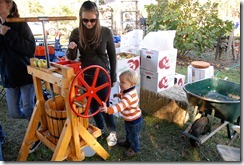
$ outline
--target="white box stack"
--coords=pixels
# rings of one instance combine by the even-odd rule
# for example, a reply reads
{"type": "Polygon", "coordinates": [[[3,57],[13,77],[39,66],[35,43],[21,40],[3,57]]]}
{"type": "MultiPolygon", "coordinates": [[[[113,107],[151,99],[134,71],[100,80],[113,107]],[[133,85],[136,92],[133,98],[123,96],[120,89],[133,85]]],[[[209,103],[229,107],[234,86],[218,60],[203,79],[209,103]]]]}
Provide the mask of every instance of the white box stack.
{"type": "Polygon", "coordinates": [[[143,88],[157,93],[169,88],[173,86],[174,84],[174,78],[176,66],[177,54],[177,49],[174,49],[173,44],[174,39],[176,31],[170,30],[172,31],[163,31],[151,32],[146,35],[142,41],[141,48],[141,87],[143,88]]]}
{"type": "Polygon", "coordinates": [[[160,92],[173,86],[174,84],[174,78],[176,66],[177,54],[177,49],[174,49],[162,51],[158,51],[143,49],[141,49],[141,87],[148,90],[155,92],[160,92]]]}
{"type": "Polygon", "coordinates": [[[207,67],[209,68],[196,68],[191,65],[189,65],[187,71],[188,69],[188,83],[194,82],[200,80],[208,78],[210,78],[214,77],[214,67],[212,66],[207,67]]]}

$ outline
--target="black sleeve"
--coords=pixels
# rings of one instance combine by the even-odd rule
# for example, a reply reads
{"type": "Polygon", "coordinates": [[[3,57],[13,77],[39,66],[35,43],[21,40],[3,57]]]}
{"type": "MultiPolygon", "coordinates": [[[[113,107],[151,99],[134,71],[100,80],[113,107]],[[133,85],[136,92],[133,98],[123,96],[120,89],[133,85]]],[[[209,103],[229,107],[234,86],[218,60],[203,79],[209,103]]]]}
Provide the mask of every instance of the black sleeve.
{"type": "Polygon", "coordinates": [[[12,49],[17,51],[20,52],[19,55],[28,55],[29,57],[30,58],[34,56],[36,44],[35,43],[35,39],[33,35],[31,30],[26,22],[21,22],[23,23],[11,23],[5,24],[11,28],[11,29],[7,31],[8,32],[4,35],[5,41],[5,42],[9,42],[8,43],[12,49]]]}
{"type": "Polygon", "coordinates": [[[109,59],[110,65],[110,72],[111,80],[112,82],[116,82],[117,80],[116,69],[117,63],[116,56],[116,52],[114,42],[113,36],[111,31],[109,30],[111,29],[108,29],[107,36],[108,40],[107,41],[107,51],[109,59]]]}

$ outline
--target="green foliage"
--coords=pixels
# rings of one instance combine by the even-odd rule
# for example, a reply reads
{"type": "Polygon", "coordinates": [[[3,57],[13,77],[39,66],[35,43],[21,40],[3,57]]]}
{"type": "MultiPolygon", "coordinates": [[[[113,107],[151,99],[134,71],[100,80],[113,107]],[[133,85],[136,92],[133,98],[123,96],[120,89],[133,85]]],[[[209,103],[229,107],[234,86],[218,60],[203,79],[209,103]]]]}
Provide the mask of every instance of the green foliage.
{"type": "MultiPolygon", "coordinates": [[[[21,16],[22,17],[27,17],[32,16],[36,17],[41,16],[75,16],[78,18],[79,11],[80,7],[84,0],[69,0],[68,4],[67,1],[55,0],[48,1],[44,0],[40,0],[36,1],[28,0],[25,1],[21,0],[15,0],[16,4],[18,5],[18,9],[21,16]]],[[[78,19],[74,21],[53,21],[49,23],[53,24],[58,26],[54,28],[59,28],[63,29],[67,26],[71,27],[71,29],[72,29],[78,26],[78,19]]]]}
{"type": "Polygon", "coordinates": [[[218,18],[218,3],[212,3],[208,2],[202,5],[199,2],[190,0],[174,0],[176,1],[168,0],[158,0],[158,5],[151,4],[145,6],[148,13],[147,24],[149,25],[148,32],[152,31],[165,30],[176,30],[176,34],[174,43],[174,47],[178,49],[178,55],[186,55],[190,51],[195,51],[197,55],[201,54],[208,48],[212,48],[216,44],[216,40],[219,36],[227,34],[232,30],[233,26],[233,22],[229,21],[225,21],[218,18]]]}
{"type": "Polygon", "coordinates": [[[41,12],[43,16],[44,15],[43,10],[44,12],[44,8],[39,2],[33,3],[33,1],[32,0],[28,0],[28,7],[29,11],[32,15],[37,16],[38,16],[41,12]]]}

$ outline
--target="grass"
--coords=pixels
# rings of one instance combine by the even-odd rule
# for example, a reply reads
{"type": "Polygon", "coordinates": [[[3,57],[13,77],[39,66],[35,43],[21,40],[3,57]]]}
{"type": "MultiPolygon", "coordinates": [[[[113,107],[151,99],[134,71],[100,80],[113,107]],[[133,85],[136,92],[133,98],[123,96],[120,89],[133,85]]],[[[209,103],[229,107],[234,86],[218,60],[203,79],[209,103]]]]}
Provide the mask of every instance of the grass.
{"type": "MultiPolygon", "coordinates": [[[[131,158],[127,158],[123,156],[123,152],[127,150],[126,149],[116,146],[109,150],[106,143],[105,136],[100,137],[98,141],[110,155],[110,156],[107,162],[121,161],[126,162],[136,161],[153,162],[195,162],[222,161],[216,149],[216,144],[227,144],[230,139],[227,136],[227,129],[223,129],[217,133],[208,140],[201,146],[199,148],[195,148],[190,146],[189,139],[183,136],[182,133],[186,127],[181,128],[172,123],[169,123],[166,121],[158,119],[149,115],[144,114],[143,116],[144,118],[143,129],[140,136],[142,150],[140,154],[136,156],[131,158]]],[[[7,112],[6,108],[1,109],[1,114],[6,114],[1,116],[1,120],[6,133],[6,137],[5,144],[3,144],[3,156],[5,161],[16,161],[25,132],[27,125],[27,121],[23,120],[12,119],[7,116],[7,112]]],[[[46,161],[51,160],[53,153],[52,151],[48,149],[45,145],[41,144],[41,145],[34,153],[29,155],[27,161],[46,161]]],[[[117,131],[119,136],[123,138],[124,132],[124,127],[123,123],[120,119],[116,118],[117,131]]],[[[84,162],[105,161],[97,155],[85,158],[84,162]]],[[[240,138],[234,141],[233,146],[240,146],[241,140],[240,138]]],[[[4,105],[1,101],[2,108],[4,105]]]]}
{"type": "MultiPolygon", "coordinates": [[[[144,121],[142,130],[140,136],[142,152],[136,156],[131,158],[127,158],[122,155],[125,149],[115,145],[110,151],[108,148],[106,142],[106,136],[100,136],[97,140],[111,156],[105,161],[106,162],[137,162],[141,161],[148,162],[221,162],[223,161],[216,149],[216,144],[227,144],[230,140],[227,135],[227,129],[223,128],[203,144],[199,147],[195,148],[190,146],[189,139],[182,134],[188,125],[186,123],[182,128],[172,123],[153,117],[148,114],[143,114],[144,121]]],[[[4,100],[0,102],[1,109],[0,114],[0,120],[6,134],[5,142],[2,146],[3,152],[3,157],[5,161],[16,161],[18,156],[28,123],[26,120],[14,119],[10,118],[7,110],[6,101],[4,100]]],[[[53,152],[42,143],[41,146],[33,153],[28,156],[27,161],[48,161],[52,159],[53,152]]],[[[240,71],[237,69],[222,71],[218,75],[225,77],[227,76],[229,81],[240,83],[240,71]]],[[[115,118],[118,136],[124,139],[124,127],[123,122],[120,118],[115,118]]],[[[93,157],[88,157],[83,160],[85,162],[104,162],[102,158],[95,154],[93,157]]],[[[187,75],[187,66],[177,66],[176,72],[178,73],[187,75]]],[[[231,146],[240,147],[241,145],[241,138],[237,138],[231,146]]],[[[219,123],[219,119],[216,118],[214,122],[219,123]]],[[[93,119],[90,119],[90,123],[94,123],[93,119]]]]}

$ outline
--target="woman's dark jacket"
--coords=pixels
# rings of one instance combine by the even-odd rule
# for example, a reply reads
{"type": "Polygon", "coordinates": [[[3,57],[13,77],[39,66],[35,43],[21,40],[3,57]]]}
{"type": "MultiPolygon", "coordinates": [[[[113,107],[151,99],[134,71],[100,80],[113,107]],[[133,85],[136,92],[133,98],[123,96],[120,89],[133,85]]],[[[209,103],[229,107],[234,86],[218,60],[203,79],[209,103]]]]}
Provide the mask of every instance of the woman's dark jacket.
{"type": "Polygon", "coordinates": [[[0,70],[2,82],[2,85],[6,88],[10,88],[19,87],[25,85],[34,83],[33,82],[32,77],[27,71],[27,65],[30,65],[30,58],[34,57],[35,48],[36,46],[34,37],[31,30],[26,22],[17,23],[7,22],[6,21],[2,24],[8,26],[12,29],[9,29],[5,35],[0,35],[0,70]]]}
{"type": "MultiPolygon", "coordinates": [[[[76,43],[79,51],[79,58],[81,63],[81,67],[83,68],[92,65],[98,65],[106,69],[110,74],[111,79],[112,83],[117,81],[116,74],[116,55],[114,41],[113,36],[110,29],[106,27],[102,26],[101,32],[101,36],[98,48],[94,49],[90,49],[84,50],[81,46],[79,42],[79,33],[78,28],[74,29],[71,33],[69,40],[69,42],[73,42],[72,41],[76,43]]],[[[75,60],[77,57],[77,49],[73,50],[68,49],[67,53],[66,51],[66,57],[67,55],[68,59],[75,60]]],[[[95,31],[89,30],[87,30],[87,35],[93,35],[95,31]]]]}

